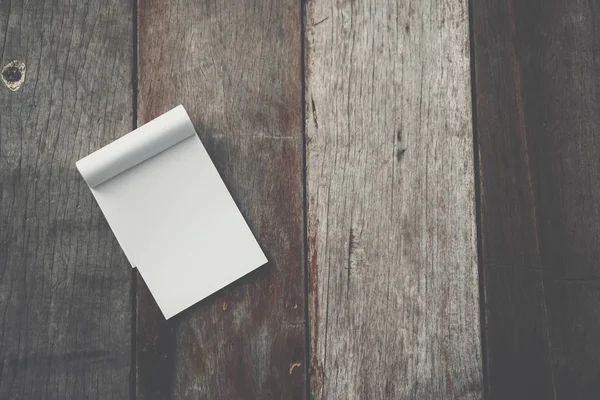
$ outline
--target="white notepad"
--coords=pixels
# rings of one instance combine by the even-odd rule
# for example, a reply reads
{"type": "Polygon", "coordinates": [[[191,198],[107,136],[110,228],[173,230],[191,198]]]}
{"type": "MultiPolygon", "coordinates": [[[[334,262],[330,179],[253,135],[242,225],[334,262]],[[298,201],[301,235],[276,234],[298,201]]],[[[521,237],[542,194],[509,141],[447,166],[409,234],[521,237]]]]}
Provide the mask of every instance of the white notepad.
{"type": "Polygon", "coordinates": [[[188,115],[181,105],[79,161],[75,164],[89,187],[132,266],[137,267],[165,317],[169,318],[267,262],[266,258],[259,246],[199,139],[188,115]]]}

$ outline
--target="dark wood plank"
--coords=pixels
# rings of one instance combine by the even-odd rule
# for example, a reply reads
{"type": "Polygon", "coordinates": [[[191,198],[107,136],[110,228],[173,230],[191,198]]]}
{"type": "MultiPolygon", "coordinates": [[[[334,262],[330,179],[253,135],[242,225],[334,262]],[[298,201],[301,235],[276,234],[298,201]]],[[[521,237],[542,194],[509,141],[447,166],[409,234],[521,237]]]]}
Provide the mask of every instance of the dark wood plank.
{"type": "Polygon", "coordinates": [[[307,11],[306,109],[307,131],[307,180],[309,236],[311,371],[311,394],[317,399],[480,399],[482,395],[482,369],[480,347],[478,272],[476,238],[468,15],[467,2],[397,1],[335,2],[311,0],[307,11]]]}
{"type": "Polygon", "coordinates": [[[269,264],[168,321],[163,320],[141,280],[138,292],[137,361],[138,368],[137,395],[145,399],[222,398],[232,399],[303,398],[305,394],[305,312],[303,251],[302,126],[302,98],[300,60],[300,2],[291,0],[226,2],[141,0],[139,4],[139,78],[138,123],[143,123],[180,103],[186,107],[209,153],[269,259],[269,264]]]}
{"type": "Polygon", "coordinates": [[[600,144],[598,137],[600,129],[600,29],[600,4],[592,1],[506,1],[484,0],[473,2],[473,25],[476,89],[477,128],[480,159],[482,258],[486,301],[484,326],[487,345],[488,389],[491,399],[594,399],[600,397],[600,286],[600,144]]]}
{"type": "Polygon", "coordinates": [[[75,161],[130,130],[132,123],[132,10],[130,1],[37,1],[7,0],[0,3],[0,34],[1,68],[16,59],[25,64],[19,69],[6,69],[3,74],[6,82],[17,80],[10,91],[3,82],[0,86],[0,399],[126,399],[130,397],[131,329],[131,270],[91,194],[75,168],[75,161]]]}

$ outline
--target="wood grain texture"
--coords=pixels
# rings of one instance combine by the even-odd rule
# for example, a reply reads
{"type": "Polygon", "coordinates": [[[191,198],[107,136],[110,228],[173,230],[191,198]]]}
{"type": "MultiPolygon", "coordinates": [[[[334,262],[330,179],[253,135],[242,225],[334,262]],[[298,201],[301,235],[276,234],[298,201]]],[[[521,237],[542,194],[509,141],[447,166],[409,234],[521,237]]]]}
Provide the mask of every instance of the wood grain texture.
{"type": "Polygon", "coordinates": [[[37,1],[6,0],[0,3],[0,34],[1,68],[15,60],[21,61],[23,74],[7,71],[3,78],[18,82],[11,91],[0,82],[0,399],[128,399],[130,394],[131,329],[131,270],[85,183],[75,169],[75,161],[128,131],[132,124],[132,53],[131,6],[129,1],[37,1]]]}
{"type": "Polygon", "coordinates": [[[307,29],[306,90],[308,227],[310,290],[311,392],[315,399],[480,399],[482,395],[482,368],[481,364],[470,76],[468,9],[466,1],[385,2],[376,0],[335,2],[316,0],[309,2],[306,17],[307,29]]]}
{"type": "Polygon", "coordinates": [[[477,127],[480,158],[482,257],[486,298],[485,319],[489,378],[486,383],[491,399],[594,399],[600,397],[600,346],[597,339],[600,333],[600,159],[598,132],[600,128],[600,80],[599,76],[600,54],[600,5],[596,2],[531,1],[527,2],[482,0],[473,3],[474,55],[475,59],[477,127]]]}
{"type": "Polygon", "coordinates": [[[170,2],[143,0],[139,2],[139,77],[138,122],[142,124],[181,102],[186,107],[207,150],[270,261],[266,265],[165,323],[145,287],[141,285],[138,295],[137,354],[137,394],[140,399],[218,398],[223,399],[299,399],[305,397],[305,311],[303,250],[302,125],[302,106],[300,38],[300,3],[296,1],[246,1],[227,3],[182,0],[170,2]]]}

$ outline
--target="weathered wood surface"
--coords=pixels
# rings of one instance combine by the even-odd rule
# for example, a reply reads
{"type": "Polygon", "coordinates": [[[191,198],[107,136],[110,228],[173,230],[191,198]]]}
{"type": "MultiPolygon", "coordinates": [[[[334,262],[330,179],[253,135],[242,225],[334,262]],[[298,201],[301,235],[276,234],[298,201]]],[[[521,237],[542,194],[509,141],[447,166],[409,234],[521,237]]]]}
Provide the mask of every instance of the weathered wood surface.
{"type": "Polygon", "coordinates": [[[24,63],[25,70],[5,69],[4,79],[12,85],[13,92],[0,82],[0,399],[127,399],[130,395],[131,324],[131,270],[84,182],[75,169],[76,160],[128,131],[132,124],[132,58],[131,1],[67,1],[40,2],[8,0],[0,2],[0,69],[15,59],[24,63]]]}
{"type": "Polygon", "coordinates": [[[303,250],[302,125],[302,104],[300,42],[300,1],[280,1],[202,2],[143,0],[139,2],[138,123],[142,124],[181,102],[186,107],[212,159],[270,260],[268,264],[165,323],[142,283],[138,289],[137,360],[137,394],[140,399],[226,398],[231,399],[302,399],[306,392],[304,264],[303,250]]]}
{"type": "Polygon", "coordinates": [[[486,379],[483,384],[479,324],[467,4],[460,2],[307,2],[305,16],[305,60],[301,60],[300,1],[226,3],[145,0],[139,1],[137,122],[141,124],[182,102],[187,108],[204,143],[272,263],[165,323],[139,276],[136,281],[136,315],[132,315],[131,271],[89,191],[74,168],[74,161],[129,131],[133,122],[133,11],[131,2],[31,2],[4,0],[0,8],[0,107],[0,399],[348,398],[439,398],[480,399],[485,387],[490,399],[592,399],[600,394],[600,316],[600,228],[599,59],[599,7],[595,2],[473,1],[473,26],[482,262],[485,291],[484,330],[486,379]],[[306,148],[309,297],[304,294],[303,144],[306,148]],[[306,143],[302,140],[302,61],[304,65],[306,143]],[[309,310],[310,365],[306,365],[306,306],[309,310]],[[131,365],[131,340],[135,343],[135,365],[131,365]],[[310,393],[306,392],[307,367],[310,373],[310,393]]]}
{"type": "Polygon", "coordinates": [[[310,293],[311,391],[315,399],[480,399],[482,395],[482,365],[480,349],[478,270],[477,264],[468,15],[467,2],[398,1],[336,2],[313,0],[307,6],[306,100],[308,229],[310,293]]]}
{"type": "Polygon", "coordinates": [[[490,399],[594,399],[600,397],[600,242],[600,140],[600,74],[600,5],[596,2],[530,1],[526,2],[482,0],[473,3],[473,20],[477,123],[480,158],[482,249],[486,300],[485,317],[488,375],[487,383],[490,399]]]}

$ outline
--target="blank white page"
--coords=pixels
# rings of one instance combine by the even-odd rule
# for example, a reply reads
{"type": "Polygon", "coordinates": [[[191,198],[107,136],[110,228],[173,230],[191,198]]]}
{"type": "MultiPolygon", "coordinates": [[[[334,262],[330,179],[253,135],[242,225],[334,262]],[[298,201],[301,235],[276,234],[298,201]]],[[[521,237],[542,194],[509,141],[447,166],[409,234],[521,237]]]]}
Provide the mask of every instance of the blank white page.
{"type": "Polygon", "coordinates": [[[199,139],[185,110],[180,106],[100,150],[100,155],[93,154],[81,160],[77,164],[132,266],[137,267],[165,317],[169,318],[267,262],[266,258],[238,209],[199,139]]]}

